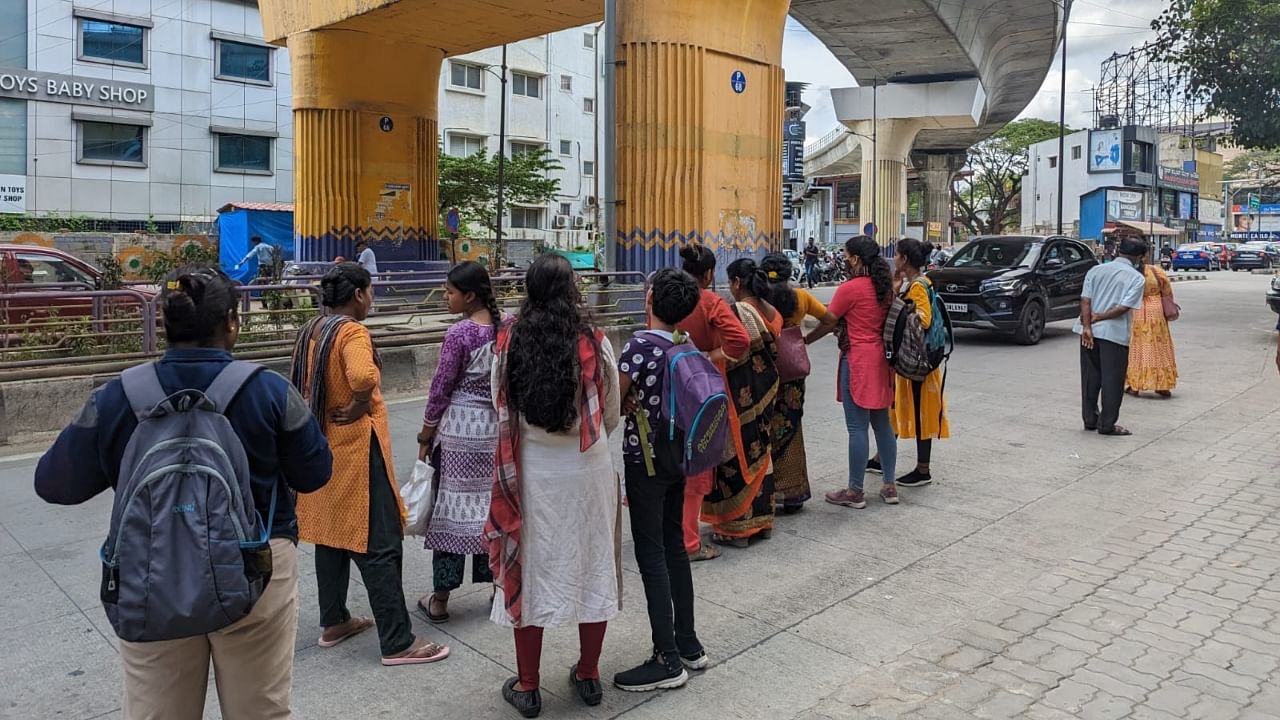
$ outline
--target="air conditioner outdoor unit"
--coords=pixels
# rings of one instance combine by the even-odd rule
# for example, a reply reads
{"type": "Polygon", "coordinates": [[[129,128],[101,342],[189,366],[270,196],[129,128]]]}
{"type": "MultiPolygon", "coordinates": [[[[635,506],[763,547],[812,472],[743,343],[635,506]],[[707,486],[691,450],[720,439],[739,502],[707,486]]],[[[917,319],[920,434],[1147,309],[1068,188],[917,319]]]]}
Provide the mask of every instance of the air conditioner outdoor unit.
{"type": "Polygon", "coordinates": [[[586,196],[586,205],[589,207],[597,207],[598,203],[597,197],[593,195],[586,196]]]}
{"type": "Polygon", "coordinates": [[[558,229],[562,229],[568,227],[569,217],[565,215],[556,215],[554,222],[554,227],[558,229]]]}
{"type": "Polygon", "coordinates": [[[573,227],[576,229],[582,229],[585,225],[585,219],[583,215],[578,215],[573,217],[573,227]]]}

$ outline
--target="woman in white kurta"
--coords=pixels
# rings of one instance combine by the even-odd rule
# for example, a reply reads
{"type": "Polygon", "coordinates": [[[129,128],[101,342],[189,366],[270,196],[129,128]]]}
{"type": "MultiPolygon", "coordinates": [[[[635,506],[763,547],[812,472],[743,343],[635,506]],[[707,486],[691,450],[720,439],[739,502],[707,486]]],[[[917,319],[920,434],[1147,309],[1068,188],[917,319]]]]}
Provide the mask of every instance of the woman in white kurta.
{"type": "Polygon", "coordinates": [[[503,697],[526,717],[535,717],[541,708],[539,667],[543,627],[578,624],[581,655],[570,677],[580,698],[587,705],[598,705],[603,695],[597,666],[607,623],[618,614],[621,591],[620,538],[620,489],[607,438],[619,422],[618,380],[613,350],[603,333],[591,327],[582,313],[575,275],[565,258],[545,253],[531,265],[526,276],[527,298],[516,321],[499,332],[492,378],[493,393],[501,427],[490,516],[486,526],[490,560],[498,588],[491,618],[497,624],[514,628],[518,673],[503,686],[503,697]]]}

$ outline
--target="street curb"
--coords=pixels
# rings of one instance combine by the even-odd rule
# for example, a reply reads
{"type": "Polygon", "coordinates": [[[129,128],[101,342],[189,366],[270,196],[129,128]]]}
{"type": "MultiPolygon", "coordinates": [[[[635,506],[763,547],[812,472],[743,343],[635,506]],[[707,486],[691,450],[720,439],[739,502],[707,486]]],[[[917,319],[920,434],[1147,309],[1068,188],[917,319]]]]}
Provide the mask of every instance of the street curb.
{"type": "Polygon", "coordinates": [[[1176,282],[1199,281],[1208,279],[1206,275],[1181,275],[1169,274],[1168,277],[1171,282],[1176,282]]]}

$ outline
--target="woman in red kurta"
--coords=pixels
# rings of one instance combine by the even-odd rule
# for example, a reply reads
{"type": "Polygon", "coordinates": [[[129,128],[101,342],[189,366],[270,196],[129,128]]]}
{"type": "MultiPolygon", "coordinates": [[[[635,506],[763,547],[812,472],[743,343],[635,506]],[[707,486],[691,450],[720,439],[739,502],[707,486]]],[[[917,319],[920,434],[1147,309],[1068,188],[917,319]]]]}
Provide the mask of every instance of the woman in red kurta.
{"type": "MultiPolygon", "coordinates": [[[[699,303],[692,314],[678,325],[678,329],[686,333],[697,348],[708,355],[721,371],[725,373],[726,361],[738,361],[746,358],[750,347],[750,339],[744,326],[721,296],[709,289],[714,280],[716,261],[715,255],[703,245],[695,243],[682,248],[683,269],[696,279],[702,289],[699,303]]],[[[685,548],[692,561],[712,560],[721,553],[714,545],[702,542],[699,527],[699,522],[703,498],[711,489],[714,473],[714,469],[686,479],[683,518],[685,548]]]]}
{"type": "Polygon", "coordinates": [[[880,491],[881,498],[888,504],[898,504],[898,496],[892,479],[896,456],[896,442],[889,414],[894,398],[894,374],[887,361],[882,335],[892,296],[892,272],[875,241],[865,235],[849,239],[846,245],[846,261],[853,277],[839,287],[828,309],[841,320],[844,330],[840,340],[841,355],[838,372],[837,399],[843,404],[848,434],[848,487],[825,495],[827,502],[857,509],[866,508],[863,482],[869,451],[868,427],[874,431],[883,466],[885,481],[880,491]]]}

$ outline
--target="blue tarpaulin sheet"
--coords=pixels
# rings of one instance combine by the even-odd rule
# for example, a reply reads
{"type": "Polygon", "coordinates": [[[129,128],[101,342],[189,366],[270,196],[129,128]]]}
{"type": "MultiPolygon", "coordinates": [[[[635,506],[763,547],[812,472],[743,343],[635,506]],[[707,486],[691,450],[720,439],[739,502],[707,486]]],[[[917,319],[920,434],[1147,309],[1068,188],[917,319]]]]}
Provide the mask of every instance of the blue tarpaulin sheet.
{"type": "Polygon", "coordinates": [[[248,254],[251,236],[259,236],[265,242],[279,248],[283,260],[287,262],[294,259],[293,213],[279,210],[255,210],[231,206],[218,216],[219,240],[219,259],[221,267],[233,279],[245,284],[258,275],[257,260],[251,260],[238,270],[234,267],[248,254]]]}

